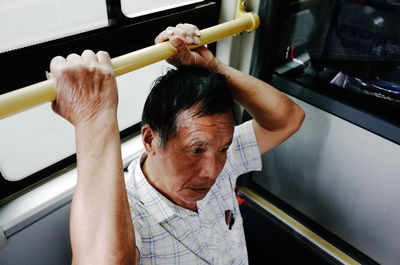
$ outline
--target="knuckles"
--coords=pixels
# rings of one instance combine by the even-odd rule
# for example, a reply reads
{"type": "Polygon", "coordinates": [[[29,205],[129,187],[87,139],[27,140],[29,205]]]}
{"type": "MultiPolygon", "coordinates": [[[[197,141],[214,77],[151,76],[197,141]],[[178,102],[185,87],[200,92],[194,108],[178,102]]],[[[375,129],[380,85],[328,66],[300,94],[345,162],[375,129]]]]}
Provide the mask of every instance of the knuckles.
{"type": "Polygon", "coordinates": [[[168,27],[161,33],[159,35],[156,39],[160,39],[161,38],[165,40],[170,37],[174,35],[179,36],[184,38],[188,37],[192,40],[195,36],[200,36],[200,32],[198,28],[194,25],[186,23],[185,24],[179,23],[174,27],[170,26],[168,27]]]}
{"type": "Polygon", "coordinates": [[[75,63],[65,63],[59,64],[54,67],[56,73],[55,77],[58,78],[62,77],[62,76],[68,74],[66,75],[84,76],[87,78],[92,75],[92,76],[97,75],[103,75],[103,76],[108,78],[113,76],[113,68],[107,65],[102,65],[97,63],[77,62],[75,63]]]}
{"type": "Polygon", "coordinates": [[[100,51],[95,54],[90,50],[85,50],[80,57],[78,54],[69,54],[66,58],[59,56],[53,58],[50,64],[51,75],[56,79],[57,85],[57,99],[52,104],[52,109],[57,113],[75,125],[81,120],[87,117],[91,117],[104,110],[115,109],[118,103],[118,95],[115,77],[110,58],[107,52],[100,51]]]}
{"type": "Polygon", "coordinates": [[[57,56],[52,59],[50,63],[50,68],[51,72],[57,76],[60,72],[68,71],[73,70],[77,72],[80,70],[88,69],[90,71],[94,70],[97,72],[102,72],[107,75],[113,72],[111,64],[111,60],[109,54],[104,51],[98,51],[96,55],[92,50],[84,50],[81,56],[75,53],[70,54],[65,58],[61,56],[57,56]]]}

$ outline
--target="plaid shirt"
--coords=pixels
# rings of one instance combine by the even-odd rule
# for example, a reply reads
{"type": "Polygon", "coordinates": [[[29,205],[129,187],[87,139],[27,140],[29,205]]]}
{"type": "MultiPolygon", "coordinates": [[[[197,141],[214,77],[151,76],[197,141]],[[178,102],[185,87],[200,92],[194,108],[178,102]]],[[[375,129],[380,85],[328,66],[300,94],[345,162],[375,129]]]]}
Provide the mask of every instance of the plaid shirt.
{"type": "Polygon", "coordinates": [[[234,138],[227,155],[227,161],[221,173],[205,198],[197,202],[197,213],[174,204],[166,198],[150,185],[144,176],[139,163],[145,158],[145,153],[141,158],[132,162],[128,168],[127,187],[129,204],[135,231],[136,245],[140,253],[140,264],[248,264],[247,252],[242,220],[234,190],[236,180],[238,176],[247,172],[261,169],[261,159],[254,132],[252,122],[249,121],[239,126],[235,127],[234,138]],[[230,230],[226,222],[226,214],[228,210],[235,220],[231,224],[230,230]]]}

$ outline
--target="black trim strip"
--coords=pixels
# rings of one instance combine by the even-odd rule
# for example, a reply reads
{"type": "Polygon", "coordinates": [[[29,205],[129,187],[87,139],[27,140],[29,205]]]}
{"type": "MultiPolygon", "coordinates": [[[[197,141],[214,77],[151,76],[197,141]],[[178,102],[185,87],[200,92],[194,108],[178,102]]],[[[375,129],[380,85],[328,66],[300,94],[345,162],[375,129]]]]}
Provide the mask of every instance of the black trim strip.
{"type": "MultiPolygon", "coordinates": [[[[326,81],[315,78],[311,80],[298,80],[289,74],[282,76],[274,75],[273,69],[277,62],[275,54],[278,49],[280,44],[278,40],[282,33],[284,22],[284,18],[290,14],[286,14],[290,8],[289,1],[265,1],[260,3],[260,8],[259,13],[261,20],[260,28],[257,30],[253,52],[251,70],[251,74],[267,82],[272,82],[272,85],[292,96],[296,97],[346,120],[385,138],[395,143],[400,144],[400,104],[396,104],[380,98],[370,96],[348,89],[338,87],[326,81]]],[[[380,69],[385,67],[392,66],[393,62],[387,62],[349,61],[341,61],[340,65],[346,69],[350,68],[354,71],[369,73],[375,73],[380,69]]],[[[326,60],[326,65],[332,65],[333,60],[326,60]]],[[[369,2],[377,2],[374,0],[369,0],[369,2]]],[[[334,65],[339,65],[337,61],[334,65]]]]}
{"type": "MultiPolygon", "coordinates": [[[[73,165],[76,163],[76,155],[74,154],[63,159],[37,172],[18,181],[9,181],[4,179],[2,174],[0,180],[0,205],[1,205],[19,196],[49,180],[50,180],[57,175],[56,173],[63,169],[73,165]]],[[[138,123],[120,132],[121,141],[128,137],[132,134],[139,131],[141,127],[140,123],[138,123]]]]}
{"type": "MultiPolygon", "coordinates": [[[[218,24],[220,1],[208,1],[159,12],[135,18],[121,17],[120,0],[108,0],[109,21],[111,26],[27,47],[0,54],[0,65],[7,65],[0,76],[0,94],[8,92],[41,81],[45,79],[45,72],[48,68],[51,58],[57,55],[65,56],[73,52],[80,53],[85,49],[91,49],[95,51],[102,50],[108,51],[112,58],[130,52],[153,45],[155,36],[169,25],[175,25],[179,23],[193,23],[201,29],[218,24]]],[[[67,167],[76,163],[76,156],[72,155],[19,181],[13,182],[6,180],[0,175],[0,205],[5,203],[54,177],[55,173],[67,167]]],[[[136,124],[121,132],[121,139],[129,135],[140,130],[140,124],[136,124]]],[[[210,50],[215,52],[215,44],[209,45],[210,50]]]]}
{"type": "MultiPolygon", "coordinates": [[[[334,265],[342,265],[342,263],[337,260],[333,257],[318,247],[313,244],[303,236],[298,234],[296,231],[268,212],[267,212],[260,206],[250,198],[242,193],[239,194],[244,197],[244,203],[240,207],[242,208],[244,204],[250,210],[257,214],[264,218],[269,222],[264,225],[268,225],[267,229],[273,229],[275,224],[285,235],[297,242],[308,250],[314,255],[318,257],[325,262],[317,264],[322,265],[327,265],[325,264],[334,265]]],[[[289,252],[286,245],[284,249],[279,250],[283,253],[287,254],[289,252]]],[[[246,222],[245,217],[243,215],[244,223],[246,222]]],[[[248,250],[250,255],[251,249],[248,250]]],[[[249,260],[253,257],[249,256],[249,260]]],[[[286,263],[282,262],[281,265],[286,263]]],[[[246,237],[246,241],[248,240],[246,237]]]]}
{"type": "Polygon", "coordinates": [[[338,101],[332,98],[325,96],[310,89],[308,89],[293,82],[288,80],[281,76],[273,75],[271,80],[271,84],[282,91],[288,94],[339,117],[344,119],[354,124],[383,137],[395,143],[400,144],[400,127],[373,115],[338,101]]]}
{"type": "MultiPolygon", "coordinates": [[[[352,258],[363,264],[377,265],[378,263],[331,232],[329,231],[282,200],[264,189],[250,179],[245,185],[245,187],[251,190],[258,195],[274,205],[318,235],[352,258]]],[[[257,210],[272,219],[284,229],[290,233],[298,234],[294,230],[290,228],[279,219],[262,209],[249,199],[247,199],[245,203],[252,205],[252,208],[257,210]]],[[[314,250],[321,254],[323,252],[313,245],[314,250]]],[[[243,196],[243,191],[242,193],[239,186],[239,196],[243,196]]],[[[308,241],[304,238],[300,237],[301,240],[308,241]]],[[[310,248],[311,243],[308,242],[310,248]]]]}
{"type": "Polygon", "coordinates": [[[55,40],[0,54],[0,65],[7,65],[0,76],[0,94],[15,90],[28,85],[45,80],[45,71],[48,70],[49,64],[52,58],[58,55],[65,56],[71,53],[80,53],[86,49],[91,49],[95,51],[104,50],[108,52],[112,58],[118,56],[149,46],[154,44],[154,38],[169,25],[175,25],[182,22],[195,24],[201,29],[209,27],[218,23],[218,5],[214,2],[207,2],[189,9],[174,9],[167,14],[161,15],[158,12],[155,18],[153,13],[151,17],[146,16],[147,20],[132,19],[129,24],[126,22],[119,24],[55,40]],[[203,19],[206,17],[211,19],[203,19]]]}

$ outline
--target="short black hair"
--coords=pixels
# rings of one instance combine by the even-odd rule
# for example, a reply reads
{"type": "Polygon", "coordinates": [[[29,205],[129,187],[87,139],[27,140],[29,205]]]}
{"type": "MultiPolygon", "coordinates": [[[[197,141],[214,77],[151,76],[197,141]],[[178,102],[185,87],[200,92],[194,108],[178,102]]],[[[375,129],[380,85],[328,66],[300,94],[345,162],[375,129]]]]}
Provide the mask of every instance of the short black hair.
{"type": "Polygon", "coordinates": [[[225,76],[202,68],[190,67],[185,66],[177,69],[169,69],[166,74],[156,79],[145,103],[142,116],[142,126],[147,124],[157,132],[160,138],[160,147],[164,148],[166,143],[171,136],[175,136],[178,132],[177,124],[177,120],[180,113],[193,107],[195,108],[194,116],[198,117],[222,113],[233,112],[233,100],[231,90],[228,85],[225,76]]]}

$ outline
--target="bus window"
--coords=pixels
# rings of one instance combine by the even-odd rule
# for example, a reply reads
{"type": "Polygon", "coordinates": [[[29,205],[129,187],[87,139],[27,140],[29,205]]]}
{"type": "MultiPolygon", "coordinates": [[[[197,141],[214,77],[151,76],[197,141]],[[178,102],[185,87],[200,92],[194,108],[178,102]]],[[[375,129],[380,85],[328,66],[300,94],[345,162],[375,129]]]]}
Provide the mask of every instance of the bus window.
{"type": "Polygon", "coordinates": [[[136,17],[143,15],[169,9],[186,5],[196,3],[203,2],[203,0],[158,0],[154,1],[128,0],[121,0],[121,7],[122,11],[126,16],[131,18],[136,17]]]}
{"type": "MultiPolygon", "coordinates": [[[[139,10],[148,9],[148,14],[133,18],[127,17],[122,12],[121,1],[109,0],[89,0],[84,2],[62,0],[54,1],[45,0],[35,1],[7,1],[0,12],[0,32],[7,41],[0,44],[0,65],[7,66],[0,77],[0,95],[37,82],[43,81],[51,59],[56,55],[66,56],[71,53],[81,54],[86,48],[95,51],[106,50],[112,58],[152,45],[157,34],[170,25],[181,23],[193,23],[201,29],[217,24],[220,5],[220,1],[146,1],[152,4],[147,6],[138,5],[144,1],[131,1],[129,15],[135,7],[134,2],[139,10]],[[204,21],[204,17],[210,18],[204,21]]],[[[50,104],[45,104],[1,120],[0,125],[0,205],[36,184],[54,176],[59,171],[75,163],[74,129],[70,124],[52,112],[50,104]]],[[[165,72],[167,67],[165,62],[160,62],[117,78],[119,93],[119,105],[118,116],[121,138],[128,137],[133,133],[139,132],[142,108],[151,84],[155,78],[165,72]]]]}
{"type": "Polygon", "coordinates": [[[33,1],[25,0],[3,0],[0,12],[0,34],[2,38],[0,45],[0,53],[11,50],[74,34],[107,26],[108,24],[106,1],[90,0],[83,1],[75,0],[56,0],[58,1],[46,0],[33,1]]]}
{"type": "MultiPolygon", "coordinates": [[[[49,103],[4,119],[0,123],[0,167],[4,178],[13,181],[19,180],[74,154],[75,152],[74,131],[73,126],[57,115],[53,112],[49,103]]],[[[164,63],[157,63],[149,66],[119,77],[117,79],[119,90],[119,101],[118,118],[120,130],[124,130],[135,124],[139,123],[141,119],[141,114],[145,99],[152,82],[155,78],[161,75],[164,63]]]]}

